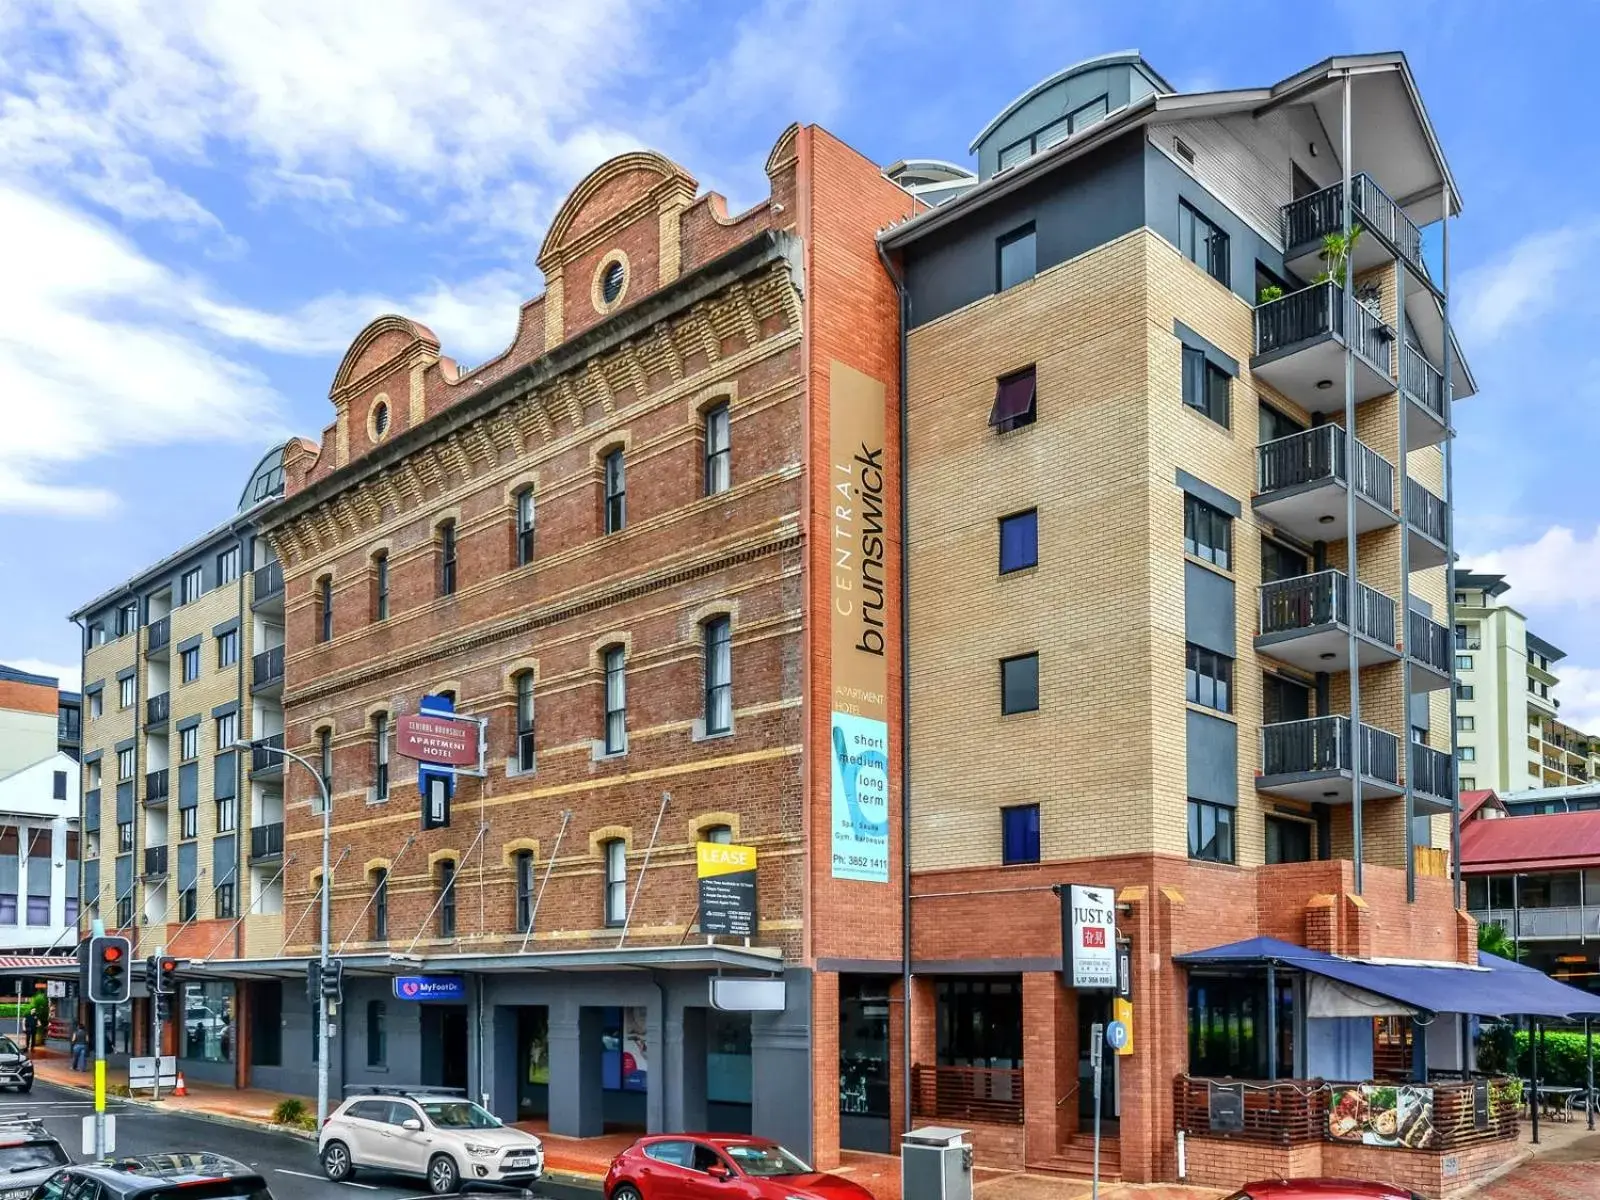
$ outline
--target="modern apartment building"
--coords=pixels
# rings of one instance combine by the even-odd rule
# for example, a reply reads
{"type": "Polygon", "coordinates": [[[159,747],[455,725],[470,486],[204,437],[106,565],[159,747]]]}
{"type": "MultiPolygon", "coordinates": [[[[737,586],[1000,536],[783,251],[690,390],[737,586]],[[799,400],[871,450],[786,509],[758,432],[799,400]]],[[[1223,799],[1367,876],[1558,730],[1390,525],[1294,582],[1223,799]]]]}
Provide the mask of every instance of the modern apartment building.
{"type": "MultiPolygon", "coordinates": [[[[247,1010],[273,986],[298,1047],[313,1027],[301,984],[323,893],[318,773],[332,792],[331,941],[347,967],[334,1086],[398,1079],[466,1087],[505,1119],[547,1120],[555,1132],[586,1136],[611,1127],[758,1129],[828,1162],[853,1135],[888,1149],[894,1125],[886,1009],[901,968],[898,739],[899,614],[896,305],[874,234],[917,207],[869,161],[816,127],[790,127],[766,162],[770,196],[740,215],[659,154],[631,152],[600,165],[560,206],[538,256],[546,289],[524,305],[513,346],[470,373],[453,364],[429,330],[401,316],[380,317],[355,339],[332,381],[332,419],[319,444],[289,447],[287,498],[265,518],[286,578],[288,746],[315,767],[286,775],[284,951],[220,969],[251,974],[247,1010]],[[419,771],[398,731],[425,699],[486,723],[487,774],[455,776],[448,825],[420,821],[419,771]],[[747,937],[702,926],[696,873],[708,853],[748,855],[759,885],[747,937]],[[423,1005],[398,980],[444,974],[450,995],[423,1005]],[[741,998],[712,990],[758,983],[741,998]]],[[[304,1056],[280,1085],[305,1092],[312,1069],[304,1056]]]]}
{"type": "Polygon", "coordinates": [[[62,699],[57,679],[0,665],[0,954],[68,954],[75,948],[78,905],[79,814],[77,764],[60,742],[58,725],[62,699]]]}
{"type": "MultiPolygon", "coordinates": [[[[199,964],[276,951],[282,947],[282,760],[271,752],[240,753],[240,739],[261,738],[282,746],[284,633],[282,573],[257,525],[283,492],[282,446],[267,452],[250,476],[231,517],[189,544],[90,601],[71,615],[83,632],[83,858],[81,888],[83,915],[131,938],[139,959],[162,948],[199,964]]],[[[232,983],[185,981],[181,1020],[167,1025],[164,1053],[177,1053],[190,1077],[234,1083],[232,983]]],[[[139,997],[117,1014],[113,1045],[144,1051],[150,1039],[147,1001],[139,997]]]]}
{"type": "Polygon", "coordinates": [[[1453,822],[1449,449],[1452,404],[1474,390],[1447,326],[1445,277],[1423,249],[1457,211],[1457,192],[1403,56],[1338,57],[1261,88],[1181,96],[1138,54],[1117,54],[1070,67],[1023,93],[974,139],[978,186],[881,236],[902,280],[906,320],[912,1047],[915,1119],[974,1126],[980,1150],[1042,1166],[1083,1170],[1093,1101],[1090,1027],[1111,1017],[1110,993],[1062,988],[1062,884],[1114,888],[1130,959],[1136,1053],[1106,1058],[1104,1093],[1110,1168],[1138,1181],[1174,1176],[1174,1128],[1187,1128],[1190,1179],[1236,1183],[1237,1150],[1175,1110],[1175,1079],[1350,1076],[1374,1068],[1371,1022],[1338,1033],[1305,1015],[1305,979],[1290,982],[1259,954],[1211,953],[1219,944],[1260,937],[1346,956],[1468,961],[1476,949],[1447,874],[1453,822]],[[1327,240],[1352,247],[1350,291],[1327,240]],[[1334,1042],[1349,1035],[1361,1061],[1335,1061],[1334,1042]]]}
{"type": "Polygon", "coordinates": [[[1492,790],[1500,793],[1586,785],[1600,773],[1600,739],[1559,721],[1559,701],[1552,694],[1558,682],[1555,667],[1566,653],[1528,629],[1525,617],[1504,598],[1512,588],[1504,576],[1459,570],[1455,578],[1455,666],[1457,674],[1457,748],[1461,791],[1492,790]]]}

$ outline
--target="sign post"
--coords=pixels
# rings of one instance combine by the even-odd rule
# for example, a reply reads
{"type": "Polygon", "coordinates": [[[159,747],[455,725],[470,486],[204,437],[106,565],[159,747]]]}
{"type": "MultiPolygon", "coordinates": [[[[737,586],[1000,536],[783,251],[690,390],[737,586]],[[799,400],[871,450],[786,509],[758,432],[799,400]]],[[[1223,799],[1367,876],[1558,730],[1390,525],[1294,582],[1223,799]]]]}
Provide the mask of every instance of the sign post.
{"type": "Polygon", "coordinates": [[[1104,1026],[1098,1021],[1091,1026],[1091,1057],[1093,1065],[1094,1106],[1092,1200],[1098,1200],[1101,1141],[1102,1097],[1102,1069],[1104,1026]]]}
{"type": "Polygon", "coordinates": [[[1066,985],[1076,990],[1116,991],[1119,985],[1119,973],[1115,894],[1113,887],[1074,885],[1057,886],[1062,902],[1063,967],[1066,985]]]}
{"type": "Polygon", "coordinates": [[[757,851],[752,847],[702,842],[697,844],[697,868],[699,899],[698,918],[701,932],[709,939],[718,936],[740,937],[748,941],[755,935],[756,915],[757,851]]]}

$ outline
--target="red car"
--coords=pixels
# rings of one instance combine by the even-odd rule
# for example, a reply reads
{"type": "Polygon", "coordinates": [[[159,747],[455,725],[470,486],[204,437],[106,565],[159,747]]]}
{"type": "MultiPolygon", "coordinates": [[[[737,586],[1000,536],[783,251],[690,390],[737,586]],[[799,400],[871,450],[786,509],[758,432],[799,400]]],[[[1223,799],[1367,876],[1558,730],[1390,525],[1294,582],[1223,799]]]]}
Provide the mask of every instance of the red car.
{"type": "Polygon", "coordinates": [[[1325,1178],[1307,1178],[1292,1180],[1268,1180],[1248,1184],[1227,1198],[1227,1200],[1424,1200],[1414,1193],[1396,1185],[1356,1180],[1325,1178]]]}
{"type": "Polygon", "coordinates": [[[698,1134],[668,1134],[642,1138],[616,1157],[603,1181],[606,1200],[846,1200],[873,1200],[872,1194],[859,1185],[838,1176],[817,1172],[772,1140],[746,1136],[698,1134]]]}

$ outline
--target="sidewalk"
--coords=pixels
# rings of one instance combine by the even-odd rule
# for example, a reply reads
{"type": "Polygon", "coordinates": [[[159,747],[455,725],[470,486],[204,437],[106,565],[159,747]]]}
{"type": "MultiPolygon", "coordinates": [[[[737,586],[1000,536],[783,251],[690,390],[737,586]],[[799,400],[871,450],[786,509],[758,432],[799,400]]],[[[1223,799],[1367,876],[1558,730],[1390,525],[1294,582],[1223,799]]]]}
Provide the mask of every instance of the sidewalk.
{"type": "MultiPolygon", "coordinates": [[[[295,1097],[285,1094],[255,1089],[238,1090],[219,1085],[186,1081],[187,1097],[173,1097],[164,1093],[159,1102],[161,1109],[270,1126],[272,1113],[279,1103],[295,1097]]],[[[35,1079],[49,1084],[92,1092],[93,1084],[92,1072],[72,1072],[69,1056],[53,1048],[43,1048],[34,1050],[35,1079]]],[[[127,1070],[107,1068],[107,1092],[127,1084],[127,1070]]],[[[128,1098],[136,1102],[150,1103],[150,1093],[143,1091],[128,1098]]],[[[314,1111],[314,1103],[301,1098],[309,1110],[314,1111]]]]}

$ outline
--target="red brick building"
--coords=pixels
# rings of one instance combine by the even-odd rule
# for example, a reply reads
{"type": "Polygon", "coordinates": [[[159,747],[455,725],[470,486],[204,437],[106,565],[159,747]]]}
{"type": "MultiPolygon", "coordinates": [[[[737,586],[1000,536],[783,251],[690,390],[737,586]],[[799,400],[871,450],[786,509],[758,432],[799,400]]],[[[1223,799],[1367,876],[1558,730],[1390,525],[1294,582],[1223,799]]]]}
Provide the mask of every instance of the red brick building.
{"type": "MultiPolygon", "coordinates": [[[[470,372],[446,357],[432,332],[400,315],[378,318],[352,343],[332,383],[333,416],[318,446],[299,442],[286,453],[287,497],[270,519],[286,582],[286,744],[328,775],[332,799],[332,943],[348,965],[333,1079],[467,1085],[505,1119],[547,1117],[556,1131],[587,1135],[616,1122],[642,1128],[758,1128],[828,1161],[838,1153],[841,1089],[857,1098],[845,1142],[888,1144],[892,1127],[889,1005],[902,956],[899,791],[898,321],[896,292],[878,256],[875,233],[910,214],[914,202],[873,164],[818,128],[791,126],[766,162],[771,195],[740,215],[659,154],[629,153],[599,166],[560,207],[538,257],[546,289],[524,305],[512,347],[470,372]],[[487,775],[456,778],[449,827],[422,830],[415,764],[396,753],[395,727],[429,695],[487,722],[487,775]],[[710,938],[698,928],[697,844],[750,846],[758,856],[757,925],[750,939],[710,938]],[[709,981],[716,976],[780,981],[781,1011],[718,1011],[709,1006],[709,981]],[[397,998],[396,976],[461,975],[464,1002],[420,1004],[397,998]],[[841,1034],[856,1077],[840,1082],[841,1034]]],[[[291,766],[285,778],[284,955],[235,968],[303,1046],[312,1023],[298,980],[316,943],[322,831],[311,773],[291,766]]]]}

